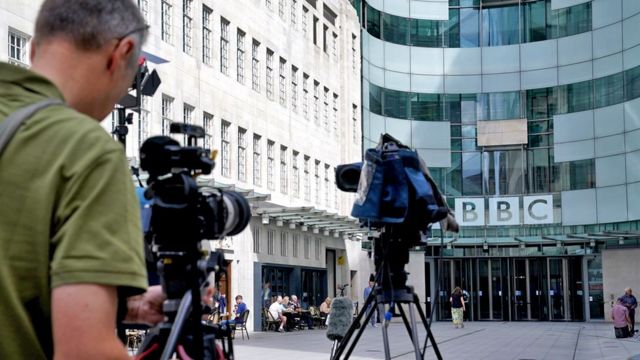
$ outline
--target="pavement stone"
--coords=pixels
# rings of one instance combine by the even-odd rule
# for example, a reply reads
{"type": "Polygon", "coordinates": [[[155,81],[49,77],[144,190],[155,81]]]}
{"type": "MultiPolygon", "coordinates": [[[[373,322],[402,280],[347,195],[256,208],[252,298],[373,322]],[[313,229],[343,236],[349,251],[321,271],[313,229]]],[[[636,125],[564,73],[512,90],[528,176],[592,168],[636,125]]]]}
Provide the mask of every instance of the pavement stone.
{"type": "MultiPolygon", "coordinates": [[[[568,322],[477,322],[467,323],[463,329],[456,329],[448,322],[434,322],[432,326],[434,335],[444,359],[531,360],[599,360],[624,360],[628,359],[640,360],[640,338],[626,339],[615,339],[611,324],[599,322],[580,323],[568,322]]],[[[237,339],[234,343],[236,359],[283,358],[290,360],[303,360],[328,359],[332,343],[325,335],[325,331],[316,329],[298,331],[287,333],[265,332],[253,332],[250,340],[237,339]]],[[[384,354],[381,329],[369,327],[365,330],[350,359],[384,359],[384,354]]],[[[411,343],[403,324],[395,319],[388,327],[392,359],[415,359],[411,343]]],[[[433,348],[429,346],[425,359],[435,359],[433,348]]],[[[426,333],[423,328],[419,330],[419,338],[424,341],[426,333]]]]}

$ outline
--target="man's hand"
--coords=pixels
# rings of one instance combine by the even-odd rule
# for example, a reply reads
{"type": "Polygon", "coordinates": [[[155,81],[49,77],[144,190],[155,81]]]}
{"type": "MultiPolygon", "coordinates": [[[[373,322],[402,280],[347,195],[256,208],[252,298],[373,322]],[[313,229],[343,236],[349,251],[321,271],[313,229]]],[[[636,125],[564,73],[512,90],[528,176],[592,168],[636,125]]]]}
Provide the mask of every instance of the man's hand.
{"type": "Polygon", "coordinates": [[[128,323],[142,323],[150,325],[154,325],[164,320],[164,314],[162,309],[162,305],[166,297],[162,290],[161,286],[150,286],[144,294],[128,298],[127,305],[128,311],[124,321],[128,323]]]}

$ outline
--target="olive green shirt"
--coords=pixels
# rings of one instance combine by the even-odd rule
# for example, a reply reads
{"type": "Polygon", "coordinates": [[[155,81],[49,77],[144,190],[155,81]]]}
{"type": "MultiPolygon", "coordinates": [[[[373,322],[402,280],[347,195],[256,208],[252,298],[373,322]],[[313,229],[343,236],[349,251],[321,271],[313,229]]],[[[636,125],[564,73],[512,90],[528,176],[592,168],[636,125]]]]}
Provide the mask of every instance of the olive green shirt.
{"type": "MultiPolygon", "coordinates": [[[[143,292],[147,283],[139,209],[123,148],[93,119],[66,106],[56,105],[37,112],[20,128],[0,157],[0,359],[40,359],[52,357],[51,292],[53,288],[69,284],[86,283],[116,286],[127,295],[143,292]]],[[[0,122],[17,109],[47,98],[62,99],[62,95],[50,81],[30,71],[0,62],[0,122]]]]}

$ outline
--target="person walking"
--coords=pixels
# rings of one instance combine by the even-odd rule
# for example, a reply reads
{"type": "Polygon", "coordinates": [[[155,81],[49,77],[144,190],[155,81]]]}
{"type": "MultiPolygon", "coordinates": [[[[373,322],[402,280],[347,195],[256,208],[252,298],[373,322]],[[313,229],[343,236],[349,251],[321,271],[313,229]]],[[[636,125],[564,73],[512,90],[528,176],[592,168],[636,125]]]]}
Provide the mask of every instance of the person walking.
{"type": "Polygon", "coordinates": [[[614,326],[614,332],[616,338],[625,338],[629,337],[629,326],[631,323],[629,316],[629,310],[623,304],[621,299],[618,299],[614,305],[611,310],[611,318],[613,322],[614,326]]]}
{"type": "Polygon", "coordinates": [[[633,294],[632,296],[632,289],[628,286],[625,290],[625,294],[618,299],[622,304],[624,306],[628,309],[628,313],[630,321],[630,326],[629,337],[633,337],[635,331],[635,310],[637,306],[637,300],[633,294]]]}
{"type": "Polygon", "coordinates": [[[459,327],[464,328],[463,317],[465,310],[466,312],[465,303],[463,297],[463,293],[461,287],[455,287],[452,293],[450,298],[452,317],[455,328],[459,327]]]}
{"type": "MultiPolygon", "coordinates": [[[[369,282],[369,286],[364,289],[364,294],[363,294],[365,304],[367,299],[373,290],[373,289],[375,285],[375,279],[373,275],[374,274],[371,274],[369,282]]],[[[373,313],[370,320],[370,324],[374,327],[377,327],[377,309],[373,308],[373,313]]],[[[371,307],[371,305],[364,310],[368,312],[371,307]]]]}

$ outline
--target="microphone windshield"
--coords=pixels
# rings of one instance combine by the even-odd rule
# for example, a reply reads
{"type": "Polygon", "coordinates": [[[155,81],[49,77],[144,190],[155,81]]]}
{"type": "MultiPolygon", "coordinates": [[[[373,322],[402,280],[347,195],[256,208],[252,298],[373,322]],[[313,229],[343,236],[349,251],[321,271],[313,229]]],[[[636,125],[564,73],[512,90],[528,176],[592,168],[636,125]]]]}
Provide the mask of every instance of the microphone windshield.
{"type": "Polygon", "coordinates": [[[335,297],[331,303],[331,309],[328,320],[327,338],[331,340],[341,340],[345,335],[349,328],[353,319],[353,303],[351,299],[346,297],[335,297]]]}

